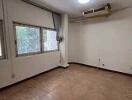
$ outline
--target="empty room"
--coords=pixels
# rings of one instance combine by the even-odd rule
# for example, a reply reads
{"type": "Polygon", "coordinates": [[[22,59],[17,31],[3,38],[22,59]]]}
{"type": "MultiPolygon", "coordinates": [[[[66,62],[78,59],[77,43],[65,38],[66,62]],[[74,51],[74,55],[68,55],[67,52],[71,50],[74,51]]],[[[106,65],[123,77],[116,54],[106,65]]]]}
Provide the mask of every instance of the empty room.
{"type": "Polygon", "coordinates": [[[0,0],[0,100],[132,100],[132,0],[0,0]]]}

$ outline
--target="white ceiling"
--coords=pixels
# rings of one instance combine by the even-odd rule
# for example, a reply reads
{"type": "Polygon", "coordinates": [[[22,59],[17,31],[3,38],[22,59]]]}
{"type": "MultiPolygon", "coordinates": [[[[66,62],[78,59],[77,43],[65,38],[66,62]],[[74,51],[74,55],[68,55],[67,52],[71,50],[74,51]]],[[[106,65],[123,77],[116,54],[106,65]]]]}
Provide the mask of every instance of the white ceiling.
{"type": "Polygon", "coordinates": [[[107,3],[111,3],[113,11],[114,10],[116,10],[128,7],[132,7],[132,0],[91,0],[89,3],[85,4],[79,4],[78,0],[31,0],[33,1],[41,4],[42,5],[47,7],[55,11],[63,13],[67,13],[72,17],[77,17],[81,16],[81,12],[86,9],[91,8],[95,8],[106,4],[107,3]]]}

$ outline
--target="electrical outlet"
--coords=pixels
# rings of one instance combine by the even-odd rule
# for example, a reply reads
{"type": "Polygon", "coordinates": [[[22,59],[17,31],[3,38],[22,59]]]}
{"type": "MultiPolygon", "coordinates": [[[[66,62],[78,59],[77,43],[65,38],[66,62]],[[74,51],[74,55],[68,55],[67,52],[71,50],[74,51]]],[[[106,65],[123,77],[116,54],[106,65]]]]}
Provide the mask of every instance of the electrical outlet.
{"type": "Polygon", "coordinates": [[[105,66],[105,64],[102,64],[102,66],[105,66]]]}
{"type": "Polygon", "coordinates": [[[15,78],[15,74],[11,74],[13,75],[10,77],[15,78]]]}

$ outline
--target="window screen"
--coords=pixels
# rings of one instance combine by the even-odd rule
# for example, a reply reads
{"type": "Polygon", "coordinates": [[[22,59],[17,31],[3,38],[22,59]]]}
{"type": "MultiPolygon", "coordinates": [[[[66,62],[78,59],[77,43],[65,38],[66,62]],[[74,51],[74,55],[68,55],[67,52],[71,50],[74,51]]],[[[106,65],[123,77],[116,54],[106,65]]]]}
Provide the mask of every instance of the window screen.
{"type": "Polygon", "coordinates": [[[30,54],[37,53],[41,51],[40,44],[40,28],[38,27],[31,26],[27,25],[23,25],[15,24],[16,36],[16,41],[17,51],[17,55],[30,54]]]}
{"type": "Polygon", "coordinates": [[[43,50],[46,51],[51,51],[58,50],[58,42],[56,38],[57,38],[57,32],[55,30],[43,29],[43,50]]]}

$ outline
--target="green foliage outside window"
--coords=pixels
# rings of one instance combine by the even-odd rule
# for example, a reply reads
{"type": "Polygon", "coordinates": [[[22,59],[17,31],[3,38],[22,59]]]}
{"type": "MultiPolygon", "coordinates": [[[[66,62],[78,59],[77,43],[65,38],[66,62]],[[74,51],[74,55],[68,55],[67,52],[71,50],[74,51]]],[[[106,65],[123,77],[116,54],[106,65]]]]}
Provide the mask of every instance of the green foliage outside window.
{"type": "Polygon", "coordinates": [[[23,54],[30,53],[39,52],[40,50],[40,28],[34,27],[20,26],[16,26],[16,32],[17,46],[18,54],[23,54]]]}

